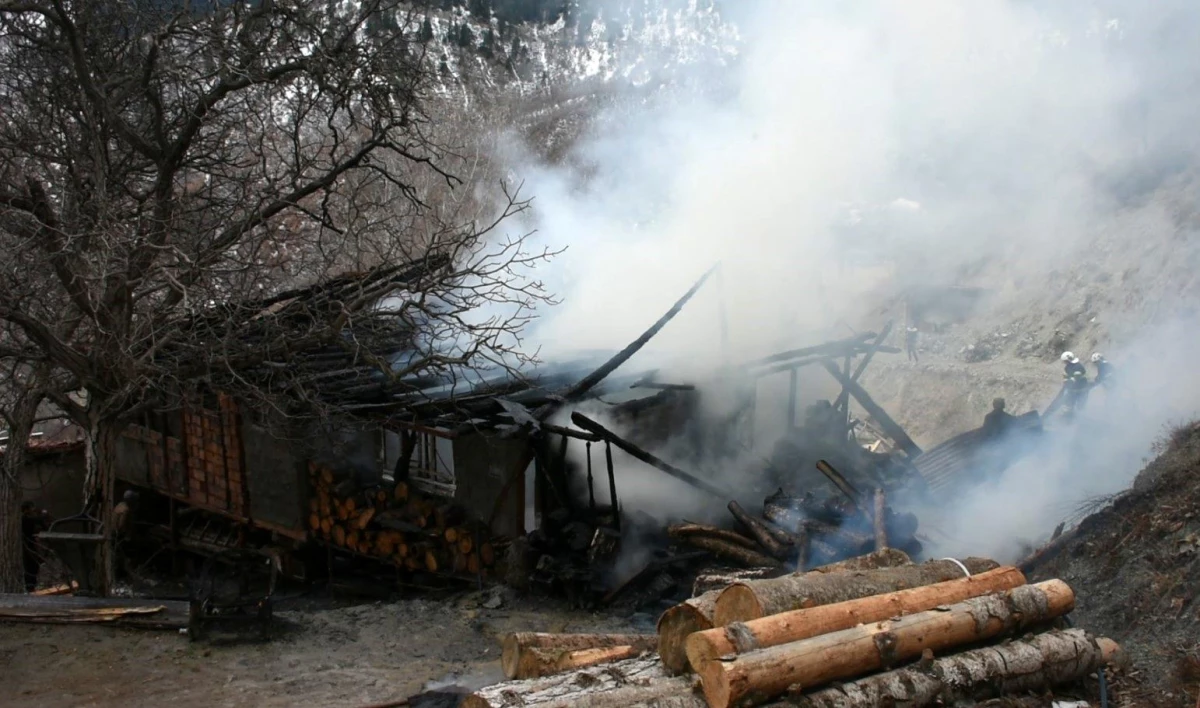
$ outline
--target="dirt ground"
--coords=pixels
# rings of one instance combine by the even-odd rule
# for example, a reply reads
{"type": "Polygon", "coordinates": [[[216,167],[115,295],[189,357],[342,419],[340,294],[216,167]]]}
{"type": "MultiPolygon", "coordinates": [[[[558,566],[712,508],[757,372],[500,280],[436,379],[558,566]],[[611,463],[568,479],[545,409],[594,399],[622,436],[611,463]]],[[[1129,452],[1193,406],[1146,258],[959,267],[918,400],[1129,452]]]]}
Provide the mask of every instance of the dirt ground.
{"type": "Polygon", "coordinates": [[[415,598],[315,610],[308,600],[276,615],[280,631],[274,641],[264,642],[231,636],[195,643],[178,633],[93,626],[0,625],[0,704],[9,708],[78,708],[100,706],[188,708],[325,706],[350,708],[397,700],[430,688],[463,693],[503,679],[499,665],[499,635],[511,631],[652,631],[652,618],[640,615],[622,619],[569,610],[555,602],[529,598],[517,599],[505,590],[463,593],[448,599],[415,598]]]}

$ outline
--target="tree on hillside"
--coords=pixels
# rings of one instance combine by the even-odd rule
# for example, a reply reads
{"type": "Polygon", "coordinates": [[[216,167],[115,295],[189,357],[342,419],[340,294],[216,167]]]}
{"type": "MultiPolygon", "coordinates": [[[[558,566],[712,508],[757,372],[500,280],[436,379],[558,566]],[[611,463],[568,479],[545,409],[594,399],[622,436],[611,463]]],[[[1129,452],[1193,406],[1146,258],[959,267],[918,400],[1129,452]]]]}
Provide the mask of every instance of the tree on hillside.
{"type": "MultiPolygon", "coordinates": [[[[84,0],[0,0],[0,88],[6,104],[0,119],[0,295],[0,357],[28,373],[8,378],[25,401],[45,396],[87,432],[88,501],[106,522],[113,503],[115,442],[127,423],[149,409],[171,409],[201,387],[252,397],[290,415],[328,402],[327,377],[297,364],[298,357],[344,357],[375,368],[375,377],[352,385],[371,388],[421,377],[462,378],[481,366],[520,366],[520,329],[545,295],[527,270],[549,254],[528,252],[523,236],[505,237],[503,224],[527,204],[508,192],[465,213],[457,193],[456,156],[436,141],[425,107],[426,62],[416,21],[400,0],[368,0],[335,9],[323,0],[98,3],[84,0]],[[319,284],[301,303],[292,287],[319,284]]],[[[0,517],[16,513],[12,493],[0,495],[0,517]]]]}

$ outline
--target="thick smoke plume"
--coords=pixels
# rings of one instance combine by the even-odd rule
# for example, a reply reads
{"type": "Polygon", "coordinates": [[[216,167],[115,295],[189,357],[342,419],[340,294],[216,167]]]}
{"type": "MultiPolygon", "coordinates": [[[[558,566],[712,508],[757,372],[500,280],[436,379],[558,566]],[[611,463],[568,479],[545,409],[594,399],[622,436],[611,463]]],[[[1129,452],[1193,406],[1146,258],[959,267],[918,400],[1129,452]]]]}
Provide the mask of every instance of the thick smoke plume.
{"type": "MultiPolygon", "coordinates": [[[[679,378],[774,350],[848,333],[844,326],[879,326],[868,317],[887,298],[914,284],[976,284],[997,292],[996,317],[1054,303],[1066,280],[1084,290],[1101,281],[1080,276],[1080,269],[1109,269],[1108,289],[1154,282],[1149,272],[1138,273],[1145,243],[1172,244],[1154,252],[1196,263],[1184,217],[1161,200],[1165,189],[1188,190],[1197,147],[1200,6],[1181,1],[1154,3],[925,0],[921,2],[758,1],[721,4],[739,29],[740,57],[726,71],[683,82],[653,100],[630,100],[602,118],[569,165],[587,165],[586,175],[568,167],[528,164],[519,170],[537,199],[539,238],[567,248],[547,283],[563,298],[534,334],[548,359],[578,350],[615,349],[632,339],[714,262],[722,263],[720,283],[710,284],[631,366],[669,362],[679,378]],[[722,310],[728,318],[729,352],[723,348],[718,326],[722,310]],[[1116,223],[1137,223],[1137,230],[1115,231],[1116,223]]],[[[1051,526],[1072,501],[1126,486],[1164,422],[1193,414],[1197,379],[1185,358],[1196,350],[1196,328],[1170,324],[1196,292],[1189,280],[1179,293],[1146,286],[1107,299],[1108,353],[1122,368],[1122,387],[1136,419],[1112,411],[1102,441],[1075,440],[1008,476],[1011,504],[961,499],[960,540],[1010,539],[1051,526]],[[1154,330],[1142,327],[1149,297],[1172,298],[1153,306],[1154,330]],[[1090,447],[1102,464],[1080,465],[1076,449],[1090,447]],[[1183,352],[1178,364],[1165,373],[1160,352],[1183,352]],[[1157,395],[1160,382],[1176,397],[1169,404],[1157,395]]]]}

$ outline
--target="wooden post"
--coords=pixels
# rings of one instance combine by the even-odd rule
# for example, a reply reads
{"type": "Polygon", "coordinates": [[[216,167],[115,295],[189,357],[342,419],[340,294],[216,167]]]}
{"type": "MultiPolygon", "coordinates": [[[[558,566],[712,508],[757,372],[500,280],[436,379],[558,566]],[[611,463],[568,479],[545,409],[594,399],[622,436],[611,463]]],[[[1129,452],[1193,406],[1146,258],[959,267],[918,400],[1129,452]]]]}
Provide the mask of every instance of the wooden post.
{"type": "Polygon", "coordinates": [[[873,517],[876,550],[882,550],[888,546],[885,519],[885,494],[883,488],[876,488],[874,496],[874,513],[873,517]]]}
{"type": "Polygon", "coordinates": [[[594,521],[596,514],[596,505],[594,489],[594,481],[592,465],[591,445],[591,441],[585,441],[586,459],[586,469],[589,499],[589,510],[594,521]]]}
{"type": "Polygon", "coordinates": [[[611,449],[611,443],[605,440],[605,449],[606,461],[610,495],[611,511],[613,518],[613,525],[615,530],[620,531],[621,524],[618,503],[618,498],[615,483],[615,474],[611,449]]]}

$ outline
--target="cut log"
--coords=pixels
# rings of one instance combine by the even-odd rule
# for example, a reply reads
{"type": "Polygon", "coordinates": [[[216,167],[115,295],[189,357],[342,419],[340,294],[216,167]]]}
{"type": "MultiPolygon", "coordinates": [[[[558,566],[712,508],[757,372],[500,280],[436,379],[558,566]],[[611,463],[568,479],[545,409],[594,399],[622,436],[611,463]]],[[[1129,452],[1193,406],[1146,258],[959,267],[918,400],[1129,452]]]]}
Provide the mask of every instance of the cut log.
{"type": "Polygon", "coordinates": [[[458,536],[457,545],[458,550],[465,555],[471,553],[474,547],[474,541],[470,533],[465,533],[458,536]]]}
{"type": "MultiPolygon", "coordinates": [[[[715,626],[724,626],[734,622],[744,622],[773,614],[898,591],[964,577],[963,569],[956,561],[940,560],[916,565],[841,573],[794,574],[772,579],[748,581],[732,585],[722,592],[716,603],[714,618],[715,626]]],[[[994,560],[969,558],[962,562],[972,575],[1000,567],[994,560]]]]}
{"type": "Polygon", "coordinates": [[[431,548],[425,550],[423,562],[426,570],[431,573],[437,573],[445,568],[446,564],[442,557],[442,554],[431,548]]]}
{"type": "Polygon", "coordinates": [[[376,507],[368,507],[358,514],[354,522],[355,528],[361,531],[367,528],[376,513],[376,507]]]}
{"type": "Polygon", "coordinates": [[[393,498],[395,502],[402,503],[408,499],[409,494],[408,485],[404,482],[397,482],[393,490],[393,498]]]}
{"type": "Polygon", "coordinates": [[[719,558],[735,562],[746,567],[772,567],[780,565],[779,561],[757,551],[748,549],[713,537],[703,536],[691,536],[684,539],[686,543],[692,546],[709,552],[719,558]]]}
{"type": "Polygon", "coordinates": [[[768,554],[779,560],[787,559],[792,552],[790,544],[786,545],[773,536],[764,523],[744,510],[737,501],[730,501],[727,506],[730,512],[768,554]]]}
{"type": "Polygon", "coordinates": [[[692,596],[698,596],[713,590],[721,590],[736,582],[778,577],[785,571],[779,567],[765,567],[761,568],[737,569],[716,569],[701,573],[695,579],[692,590],[692,596]]]}
{"type": "Polygon", "coordinates": [[[875,550],[881,550],[888,547],[888,542],[885,521],[885,491],[881,488],[876,488],[874,498],[874,512],[873,516],[875,540],[875,550]]]}
{"type": "Polygon", "coordinates": [[[466,697],[460,705],[464,708],[515,708],[519,706],[530,708],[706,708],[704,700],[695,689],[694,680],[684,677],[672,678],[666,675],[660,662],[654,656],[621,661],[571,672],[533,679],[511,681],[484,688],[466,697]]]}
{"type": "Polygon", "coordinates": [[[723,591],[716,589],[687,600],[668,609],[658,619],[656,627],[659,639],[659,650],[662,663],[670,674],[680,674],[689,670],[685,644],[688,636],[695,632],[711,629],[714,625],[713,618],[717,597],[723,591]]]}
{"type": "Polygon", "coordinates": [[[479,557],[480,561],[484,567],[492,567],[495,562],[495,551],[493,545],[489,541],[481,544],[479,551],[479,557]]]}
{"type": "Polygon", "coordinates": [[[1105,638],[1094,638],[1079,629],[1042,633],[1025,640],[972,650],[932,660],[928,665],[890,671],[789,699],[788,704],[805,708],[873,708],[884,705],[924,706],[951,705],[997,695],[1034,691],[1041,692],[1053,687],[1078,682],[1116,659],[1120,649],[1115,642],[1105,638]]]}
{"type": "Polygon", "coordinates": [[[507,678],[534,678],[601,663],[630,658],[644,651],[652,651],[657,647],[658,635],[622,634],[557,634],[526,632],[506,634],[502,641],[502,668],[507,678]],[[623,656],[595,653],[595,650],[610,650],[615,648],[629,653],[623,656]],[[578,654],[591,650],[593,654],[578,654]]]}
{"type": "Polygon", "coordinates": [[[690,666],[698,672],[704,663],[722,657],[780,645],[856,626],[923,611],[991,593],[1013,589],[1025,584],[1025,578],[1017,568],[1005,567],[973,576],[895,592],[771,615],[743,623],[739,622],[692,634],[685,643],[690,666]]]}
{"type": "Polygon", "coordinates": [[[477,575],[481,569],[479,555],[475,551],[466,556],[466,572],[472,575],[477,575]]]}
{"type": "Polygon", "coordinates": [[[993,638],[1005,632],[1026,628],[1070,612],[1074,605],[1074,593],[1061,580],[1050,580],[1039,584],[1023,586],[1006,592],[968,600],[937,610],[917,613],[893,620],[855,627],[803,640],[705,663],[701,674],[703,689],[710,708],[723,708],[740,703],[749,695],[759,702],[781,694],[796,684],[806,690],[838,680],[855,677],[921,656],[924,650],[937,651],[993,638]]]}
{"type": "MultiPolygon", "coordinates": [[[[660,655],[663,663],[672,674],[684,673],[690,669],[686,652],[686,639],[691,633],[714,628],[714,613],[717,598],[721,593],[722,589],[714,589],[669,608],[660,617],[657,623],[660,655]]],[[[909,557],[900,551],[889,549],[883,552],[874,553],[817,568],[804,575],[823,575],[863,569],[872,569],[911,564],[909,557]]]]}
{"type": "Polygon", "coordinates": [[[314,513],[309,515],[308,521],[310,530],[316,531],[320,530],[321,526],[321,520],[318,514],[314,513]]]}
{"type": "Polygon", "coordinates": [[[733,531],[717,527],[693,523],[682,523],[668,526],[667,531],[670,537],[682,541],[694,537],[710,537],[751,550],[759,549],[754,540],[733,531]]]}
{"type": "Polygon", "coordinates": [[[346,538],[345,530],[340,524],[332,526],[332,541],[339,546],[344,546],[346,538]]]}

